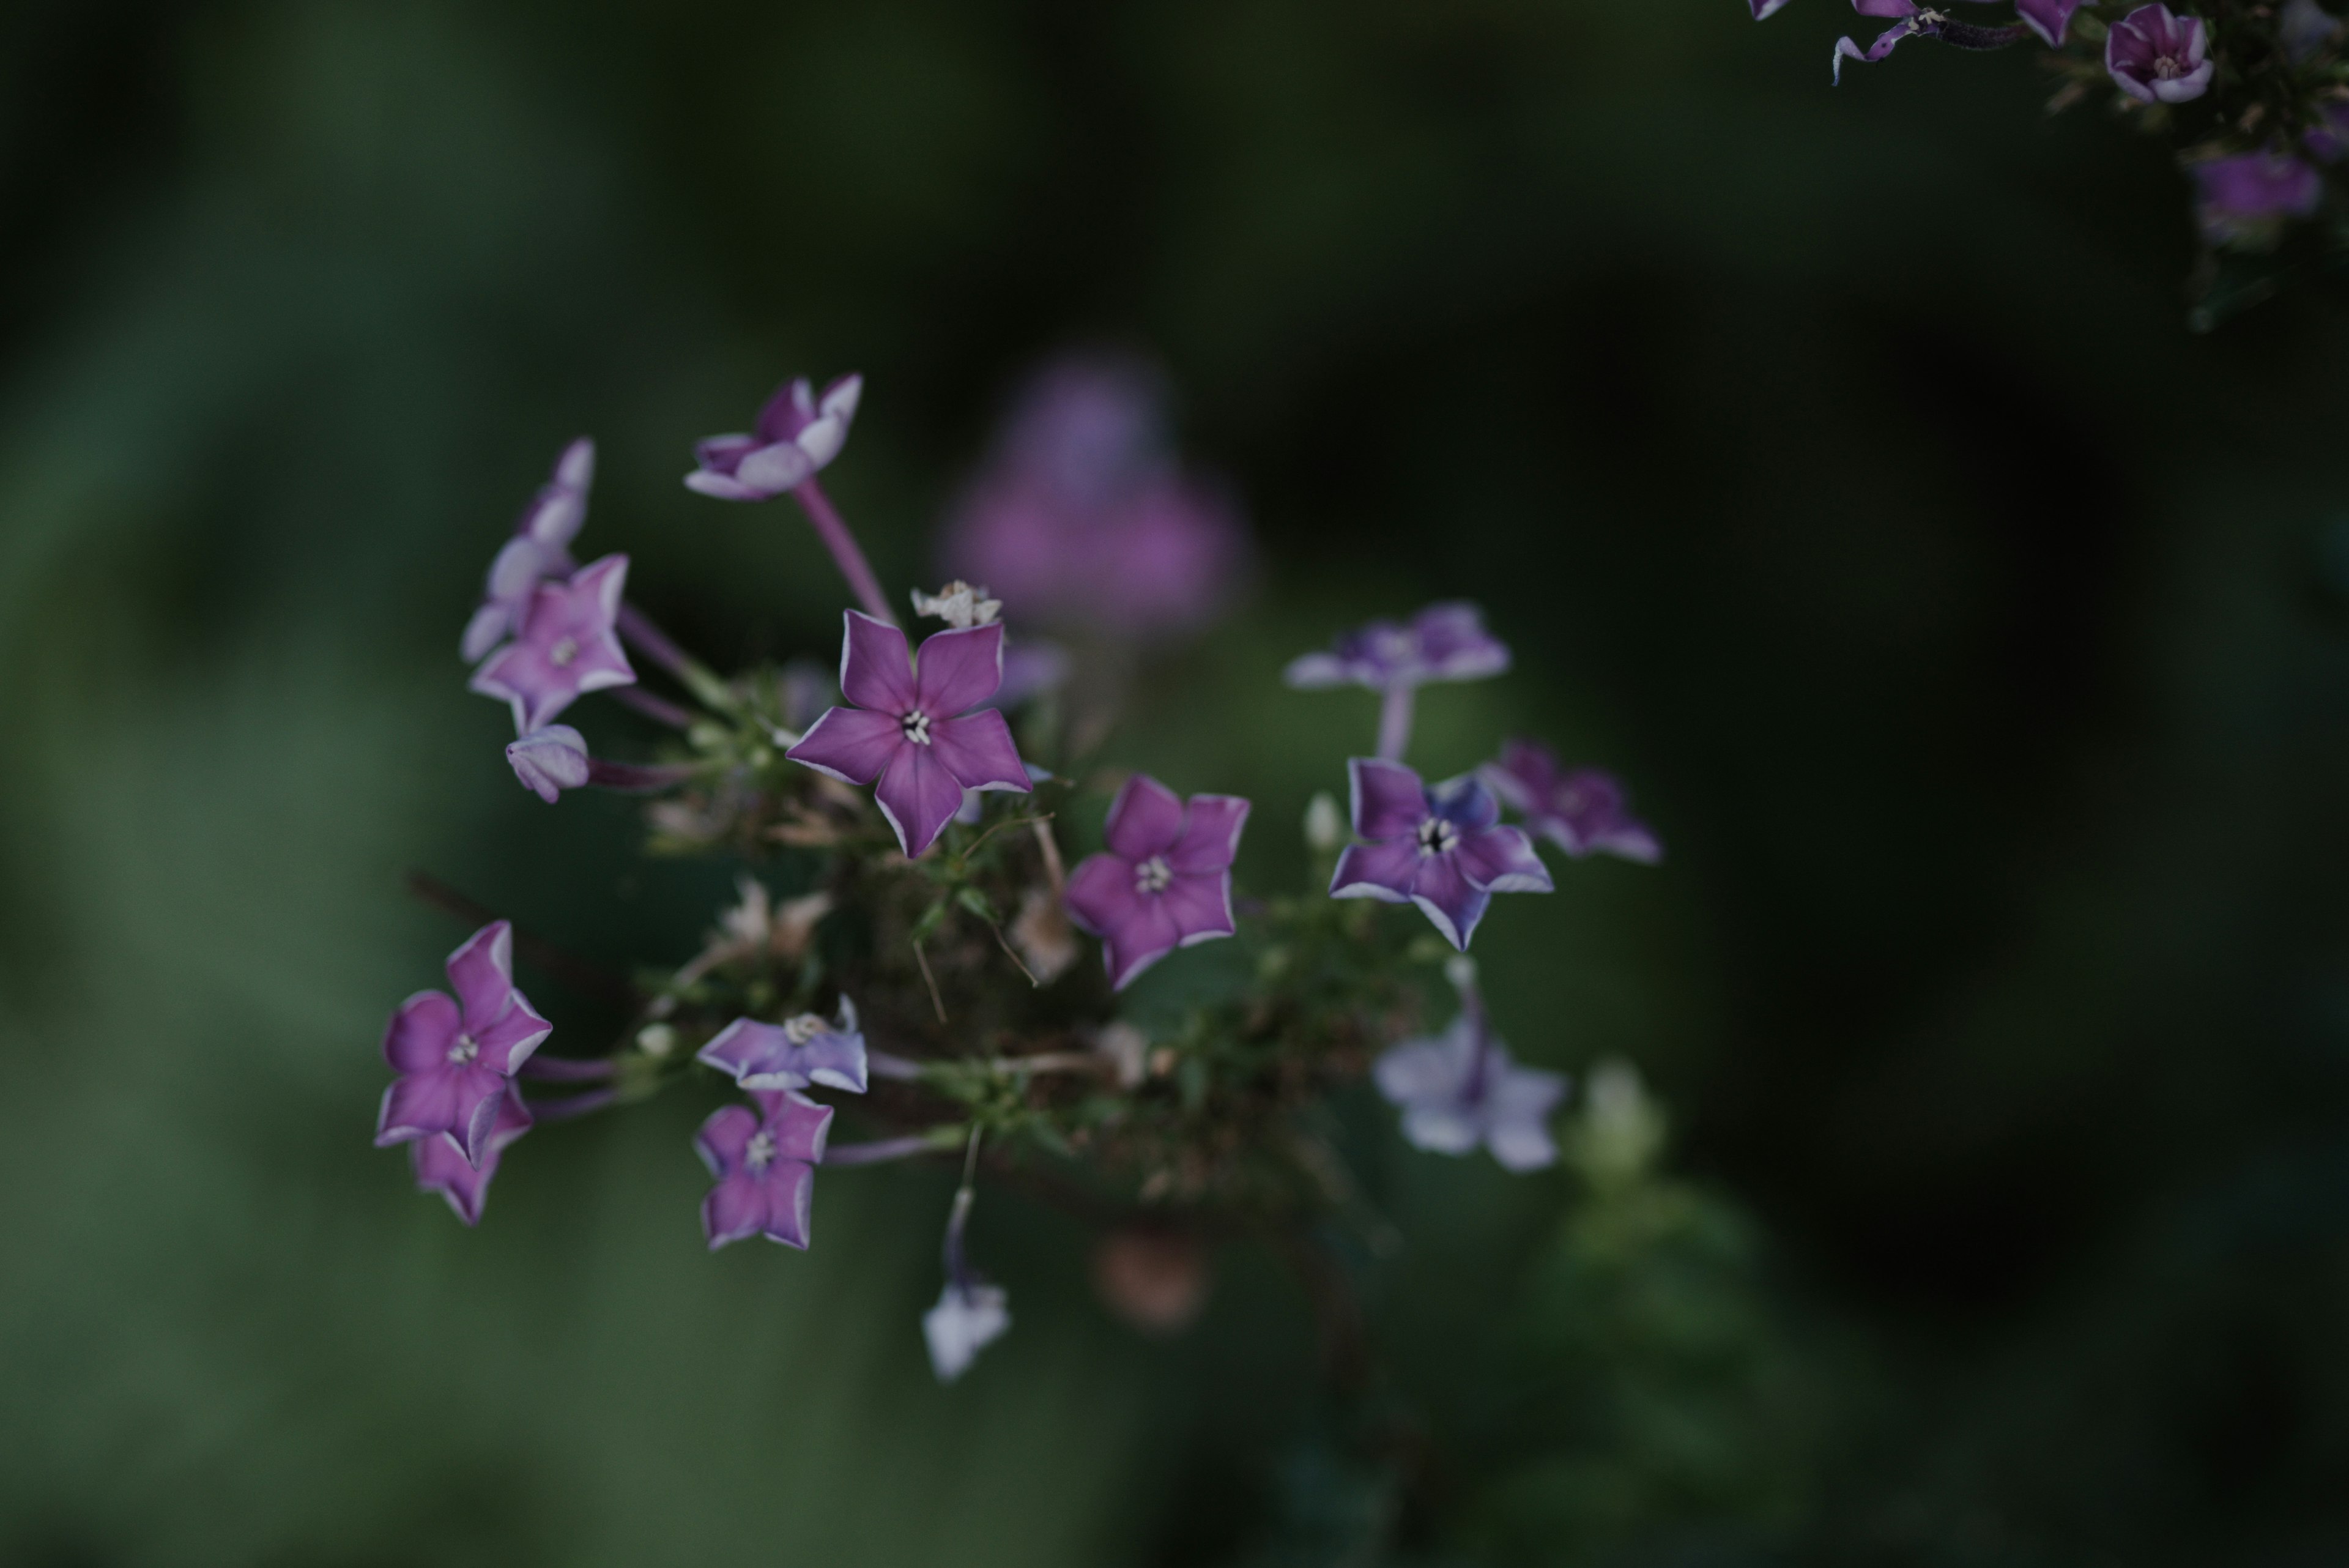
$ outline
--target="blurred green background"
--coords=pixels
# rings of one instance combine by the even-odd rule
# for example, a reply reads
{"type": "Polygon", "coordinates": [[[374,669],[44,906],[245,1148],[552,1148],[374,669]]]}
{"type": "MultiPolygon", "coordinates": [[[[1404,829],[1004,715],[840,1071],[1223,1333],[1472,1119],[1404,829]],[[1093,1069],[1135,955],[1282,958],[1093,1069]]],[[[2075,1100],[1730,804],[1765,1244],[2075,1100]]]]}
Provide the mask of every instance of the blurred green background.
{"type": "MultiPolygon", "coordinates": [[[[865,4],[17,4],[0,28],[0,1560],[31,1564],[264,1563],[2318,1563],[2349,1552],[2349,943],[2340,877],[2349,757],[2349,328],[2323,298],[2284,298],[2205,338],[2183,328],[2191,230],[2167,154],[2091,114],[2048,120],[2034,63],[1913,47],[1829,90],[1832,0],[1802,0],[1759,29],[1735,0],[872,0],[865,4]],[[960,1386],[936,1388],[917,1345],[950,1176],[916,1169],[826,1176],[812,1252],[702,1251],[686,1097],[523,1145],[471,1233],[369,1143],[382,1017],[465,932],[400,889],[418,867],[606,963],[682,961],[730,885],[727,867],[638,863],[623,803],[524,796],[498,757],[506,715],[464,691],[454,646],[488,558],[564,440],[592,432],[604,459],[585,545],[633,554],[632,593],[713,659],[826,650],[841,590],[795,517],[684,493],[690,441],[740,425],[782,375],[864,372],[864,410],[830,486],[901,592],[1009,391],[1038,358],[1075,343],[1138,349],[1169,368],[1186,449],[1245,497],[1263,555],[1253,599],[1213,638],[1157,667],[1130,759],[1260,803],[1243,877],[1293,877],[1299,813],[1369,736],[1370,702],[1283,691],[1279,663],[1365,616],[1472,595],[1519,653],[1510,680],[1430,699],[1419,755],[1442,771],[1520,727],[1623,773],[1671,851],[1665,867],[1574,867],[1553,898],[1503,900],[1477,945],[1512,1044],[1546,1065],[1635,1060],[1672,1118],[1665,1175],[1616,1191],[1564,1169],[1525,1180],[1373,1142],[1363,1176],[1406,1244],[1364,1275],[1392,1376],[1371,1417],[1321,1401],[1303,1304],[1269,1261],[1232,1250],[1204,1323],[1171,1344],[1139,1340],[1092,1300],[1079,1228],[1009,1199],[982,1199],[975,1241],[1018,1323],[960,1386]],[[1360,1459],[1363,1419],[1417,1435],[1409,1476],[1360,1459]]],[[[561,1028],[612,1022],[525,971],[561,1028]]]]}

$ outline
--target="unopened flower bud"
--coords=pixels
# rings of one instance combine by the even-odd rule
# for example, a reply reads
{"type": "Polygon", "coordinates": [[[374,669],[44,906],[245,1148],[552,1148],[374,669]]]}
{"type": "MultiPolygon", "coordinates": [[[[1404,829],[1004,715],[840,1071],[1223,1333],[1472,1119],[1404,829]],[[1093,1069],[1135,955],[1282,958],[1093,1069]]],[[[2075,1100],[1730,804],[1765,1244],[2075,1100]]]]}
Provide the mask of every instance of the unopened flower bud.
{"type": "Polygon", "coordinates": [[[1345,836],[1345,821],[1337,803],[1330,792],[1316,792],[1309,803],[1304,818],[1304,834],[1309,849],[1317,854],[1331,854],[1342,846],[1345,836]]]}
{"type": "Polygon", "coordinates": [[[664,1023],[656,1023],[646,1026],[636,1033],[636,1044],[645,1054],[657,1059],[667,1057],[675,1047],[677,1036],[675,1027],[664,1023]]]}

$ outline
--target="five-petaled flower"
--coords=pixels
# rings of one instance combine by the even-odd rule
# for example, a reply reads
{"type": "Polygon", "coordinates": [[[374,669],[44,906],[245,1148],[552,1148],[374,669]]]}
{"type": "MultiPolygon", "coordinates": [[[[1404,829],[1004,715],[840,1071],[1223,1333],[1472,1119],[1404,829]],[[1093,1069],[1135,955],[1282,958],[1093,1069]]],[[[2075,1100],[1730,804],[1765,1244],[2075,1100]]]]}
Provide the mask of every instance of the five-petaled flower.
{"type": "Polygon", "coordinates": [[[698,1060],[730,1075],[743,1088],[752,1090],[798,1090],[816,1084],[862,1094],[868,1088],[867,1051],[854,1002],[843,993],[834,1021],[828,1022],[814,1012],[802,1012],[776,1025],[740,1017],[715,1036],[696,1054],[698,1060]]]}
{"type": "Polygon", "coordinates": [[[450,955],[445,966],[458,1001],[439,991],[418,992],[400,1005],[388,1023],[383,1047],[386,1059],[399,1075],[387,1089],[380,1105],[376,1141],[378,1147],[449,1134],[468,1163],[478,1168],[486,1156],[507,1083],[552,1030],[512,981],[512,926],[502,919],[483,928],[450,955]]]}
{"type": "Polygon", "coordinates": [[[723,435],[704,440],[696,445],[698,469],[684,479],[687,485],[700,493],[731,501],[763,502],[795,489],[831,462],[844,444],[862,391],[861,376],[850,375],[833,382],[818,400],[806,379],[797,379],[782,386],[761,410],[753,433],[723,435]]]}
{"type": "Polygon", "coordinates": [[[416,1139],[408,1146],[419,1190],[440,1193],[465,1225],[477,1225],[489,1186],[498,1168],[503,1149],[530,1129],[533,1121],[516,1085],[508,1081],[477,1166],[469,1162],[456,1138],[446,1133],[416,1139]]]}
{"type": "Polygon", "coordinates": [[[814,1165],[822,1158],[833,1111],[792,1091],[752,1091],[756,1109],[730,1105],[710,1115],[697,1134],[694,1146],[717,1181],[702,1204],[703,1225],[710,1250],[758,1234],[803,1251],[809,1244],[814,1165]]]}
{"type": "Polygon", "coordinates": [[[517,638],[491,655],[472,676],[471,690],[511,702],[518,734],[542,729],[586,691],[634,683],[636,678],[615,631],[628,565],[627,556],[613,554],[588,565],[564,582],[540,582],[533,590],[528,613],[517,638]]]}
{"type": "Polygon", "coordinates": [[[1516,1065],[1504,1044],[1492,1032],[1471,974],[1454,974],[1462,993],[1462,1010],[1444,1034],[1407,1041],[1384,1053],[1375,1064],[1372,1075],[1382,1095],[1402,1110],[1404,1137],[1422,1150],[1464,1156],[1483,1144],[1505,1168],[1521,1174],[1553,1164],[1557,1151],[1547,1124],[1569,1086],[1563,1075],[1516,1065]]]}
{"type": "Polygon", "coordinates": [[[939,1300],[923,1318],[925,1336],[936,1375],[941,1382],[953,1382],[964,1373],[980,1350],[1010,1327],[1007,1293],[1002,1288],[985,1282],[968,1264],[965,1251],[965,1231],[975,1194],[968,1185],[957,1192],[943,1247],[946,1279],[939,1300]]]}
{"type": "Polygon", "coordinates": [[[524,509],[511,537],[495,556],[487,575],[484,600],[466,628],[461,643],[462,657],[469,662],[478,661],[505,636],[520,630],[538,582],[571,573],[574,564],[567,549],[583,524],[595,469],[595,443],[584,436],[569,444],[558,459],[549,481],[524,509]]]}
{"type": "Polygon", "coordinates": [[[2208,57],[2208,28],[2199,17],[2175,16],[2165,4],[2139,5],[2112,26],[2106,38],[2106,61],[2108,73],[2123,92],[2141,101],[2175,103],[2196,99],[2207,91],[2215,72],[2215,63],[2208,57]]]}
{"type": "Polygon", "coordinates": [[[1494,892],[1552,891],[1552,878],[1522,829],[1495,826],[1500,809],[1489,788],[1471,775],[1427,788],[1417,773],[1403,764],[1375,759],[1350,759],[1351,821],[1356,834],[1368,842],[1345,848],[1338,861],[1330,891],[1334,898],[1360,897],[1416,904],[1449,941],[1464,951],[1494,892]]]}
{"type": "Polygon", "coordinates": [[[840,684],[848,706],[830,708],[786,753],[790,759],[854,784],[875,784],[875,800],[909,858],[925,853],[960,806],[965,789],[1027,792],[1031,785],[1001,711],[978,706],[995,694],[1001,681],[1003,629],[999,623],[938,632],[924,640],[916,666],[902,629],[860,612],[846,611],[840,684]]]}
{"type": "Polygon", "coordinates": [[[1472,604],[1454,602],[1429,606],[1405,624],[1381,618],[1340,637],[1330,650],[1302,655],[1287,667],[1284,679],[1293,688],[1311,690],[1355,683],[1382,693],[1430,682],[1468,680],[1496,675],[1509,669],[1509,649],[1484,629],[1479,609],[1472,604]]]}
{"type": "Polygon", "coordinates": [[[1508,806],[1522,815],[1529,830],[1551,840],[1575,859],[1601,852],[1644,864],[1655,864],[1662,858],[1661,846],[1650,829],[1629,814],[1621,784],[1611,774],[1597,768],[1562,769],[1555,754],[1547,748],[1524,739],[1506,742],[1498,760],[1479,769],[1479,775],[1508,806]]]}
{"type": "Polygon", "coordinates": [[[1186,803],[1157,780],[1136,774],[1112,801],[1104,828],[1107,851],[1089,857],[1070,877],[1065,905],[1081,928],[1102,939],[1104,958],[1113,987],[1121,989],[1146,968],[1174,949],[1234,934],[1230,869],[1251,803],[1242,797],[1196,794],[1186,803]]]}

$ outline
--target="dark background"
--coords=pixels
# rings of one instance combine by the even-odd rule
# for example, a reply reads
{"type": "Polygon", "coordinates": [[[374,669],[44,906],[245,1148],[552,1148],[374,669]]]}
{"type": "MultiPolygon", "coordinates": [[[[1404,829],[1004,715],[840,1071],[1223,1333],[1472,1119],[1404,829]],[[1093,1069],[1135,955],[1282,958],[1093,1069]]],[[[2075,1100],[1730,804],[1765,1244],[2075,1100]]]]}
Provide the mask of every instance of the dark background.
{"type": "MultiPolygon", "coordinates": [[[[1473,1357],[1579,1189],[1389,1149],[1373,1182],[1410,1240],[1380,1308],[1401,1405],[1452,1455],[1397,1516],[1393,1561],[2319,1563],[2349,1552],[2349,958],[2340,874],[2349,751],[2349,333],[2329,300],[2288,296],[2206,337],[2184,328],[2191,227],[2168,153],[2089,110],[2049,120],[2034,62],[1912,47],[1828,88],[1837,6],[1804,0],[1757,29],[1735,0],[1206,0],[1203,3],[16,5],[0,24],[0,1558],[30,1563],[917,1563],[1357,1562],[1279,1522],[1330,1466],[1301,1304],[1269,1262],[1236,1251],[1200,1329],[1172,1345],[1138,1341],[1091,1301],[1076,1228],[1011,1200],[982,1201],[978,1241],[1019,1322],[961,1386],[935,1389],[916,1342],[949,1177],[919,1169],[826,1176],[814,1251],[701,1253],[683,1101],[524,1144],[471,1234],[367,1144],[381,1018],[464,932],[399,889],[419,865],[606,962],[680,962],[725,894],[727,867],[637,865],[625,805],[523,796],[496,756],[506,719],[464,690],[453,647],[489,555],[564,439],[594,433],[603,459],[585,546],[632,553],[632,593],[715,660],[824,649],[839,587],[787,511],[710,504],[678,485],[693,438],[740,426],[781,375],[864,372],[864,409],[830,485],[893,586],[926,576],[930,535],[1019,377],[1055,349],[1107,343],[1167,367],[1186,450],[1244,496],[1262,553],[1253,597],[1207,640],[1155,663],[1125,753],[1178,784],[1257,798],[1247,877],[1293,876],[1297,814],[1369,734],[1369,701],[1284,692],[1280,661],[1366,616],[1471,595],[1519,655],[1509,680],[1428,699],[1420,758],[1441,773],[1520,727],[1623,773],[1671,850],[1665,867],[1575,867],[1552,899],[1503,899],[1478,946],[1519,1053],[1569,1070],[1627,1054],[1656,1087],[1720,1249],[1690,1300],[1735,1303],[1735,1394],[1655,1427],[1555,1411],[1569,1437],[1533,1439],[1479,1403],[1542,1384],[1527,1349],[1473,1357]],[[1581,1455],[1531,1512],[1497,1526],[1475,1483],[1548,1441],[1581,1455]]],[[[609,1023],[526,971],[563,1027],[609,1023]]]]}

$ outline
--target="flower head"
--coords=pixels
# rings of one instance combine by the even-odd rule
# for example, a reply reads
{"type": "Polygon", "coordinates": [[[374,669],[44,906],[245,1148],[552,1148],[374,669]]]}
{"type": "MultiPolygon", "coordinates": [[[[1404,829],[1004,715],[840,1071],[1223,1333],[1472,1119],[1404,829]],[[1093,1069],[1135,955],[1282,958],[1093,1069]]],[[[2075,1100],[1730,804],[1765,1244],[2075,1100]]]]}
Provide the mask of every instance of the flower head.
{"type": "Polygon", "coordinates": [[[697,1060],[731,1075],[744,1088],[753,1090],[798,1090],[816,1084],[864,1094],[868,1081],[866,1047],[854,1002],[843,993],[834,1020],[829,1023],[813,1012],[803,1012],[774,1025],[740,1017],[709,1041],[697,1054],[697,1060]]]}
{"type": "Polygon", "coordinates": [[[709,1116],[697,1134],[694,1146],[717,1181],[702,1205],[702,1220],[710,1250],[758,1234],[803,1251],[809,1244],[814,1164],[821,1160],[834,1111],[792,1091],[752,1091],[756,1111],[741,1106],[726,1106],[709,1116]]]}
{"type": "Polygon", "coordinates": [[[1330,650],[1300,656],[1288,666],[1283,678],[1290,687],[1309,690],[1358,684],[1381,692],[1432,682],[1482,679],[1506,671],[1511,660],[1507,647],[1485,630],[1478,607],[1472,604],[1454,602],[1429,606],[1405,623],[1380,619],[1339,638],[1330,650]]]}
{"type": "Polygon", "coordinates": [[[1238,796],[1195,794],[1187,804],[1154,779],[1137,774],[1125,784],[1111,806],[1105,827],[1106,850],[1081,862],[1069,878],[1064,902],[1079,927],[1102,939],[1104,957],[1113,987],[1121,989],[1158,959],[1177,948],[1234,934],[1230,869],[1251,803],[1238,796]]]}
{"type": "Polygon", "coordinates": [[[1495,891],[1552,891],[1552,879],[1523,830],[1495,826],[1500,808],[1490,791],[1473,776],[1456,779],[1429,789],[1407,765],[1374,759],[1350,760],[1352,828],[1366,842],[1344,849],[1336,867],[1330,896],[1415,903],[1453,945],[1464,950],[1495,891]]]}
{"type": "Polygon", "coordinates": [[[583,437],[570,443],[559,457],[548,483],[541,488],[523,512],[514,532],[489,568],[483,602],[467,626],[461,643],[462,657],[469,662],[478,661],[506,636],[520,629],[537,583],[545,578],[568,575],[574,565],[567,548],[583,525],[595,468],[594,441],[583,437]]]}
{"type": "Polygon", "coordinates": [[[1548,838],[1575,858],[1602,852],[1648,865],[1661,860],[1662,847],[1651,831],[1627,812],[1622,786],[1613,775],[1596,768],[1562,769],[1550,749],[1522,739],[1506,742],[1500,759],[1479,769],[1479,775],[1506,805],[1523,815],[1530,830],[1548,838]]]}
{"type": "Polygon", "coordinates": [[[753,433],[716,436],[696,444],[697,470],[684,479],[689,489],[720,499],[747,502],[769,500],[796,488],[830,463],[844,443],[861,396],[861,376],[850,375],[830,384],[818,400],[806,379],[794,379],[780,389],[760,412],[753,433]]]}
{"type": "Polygon", "coordinates": [[[528,613],[516,638],[491,655],[472,676],[471,690],[511,702],[518,733],[541,730],[585,691],[634,683],[636,679],[615,629],[626,581],[628,557],[613,554],[588,565],[564,582],[541,582],[533,588],[528,613]]]}
{"type": "Polygon", "coordinates": [[[1031,786],[1002,713],[978,705],[995,694],[1001,680],[1003,628],[998,624],[937,632],[923,641],[917,667],[902,629],[852,609],[846,613],[840,684],[847,706],[831,708],[786,754],[790,759],[851,784],[875,785],[875,800],[908,857],[924,854],[959,807],[966,789],[1026,791],[1031,786]]]}
{"type": "Polygon", "coordinates": [[[963,1237],[975,1194],[968,1185],[957,1191],[944,1242],[946,1282],[938,1301],[923,1318],[925,1336],[936,1377],[943,1383],[952,1383],[965,1372],[981,1349],[1002,1334],[1010,1325],[1007,1293],[1002,1288],[984,1282],[968,1263],[963,1237]]]}
{"type": "Polygon", "coordinates": [[[505,747],[505,755],[521,783],[550,805],[557,801],[563,790],[581,788],[589,783],[590,759],[583,735],[572,726],[553,723],[524,733],[505,747]]]}
{"type": "Polygon", "coordinates": [[[398,1075],[381,1100],[376,1140],[378,1147],[450,1134],[468,1163],[477,1168],[486,1155],[507,1083],[551,1032],[551,1026],[512,983],[512,926],[502,919],[483,928],[450,955],[445,967],[458,1000],[436,990],[417,992],[399,1006],[388,1025],[382,1051],[398,1075]]]}
{"type": "Polygon", "coordinates": [[[440,1194],[461,1220],[469,1226],[478,1224],[489,1185],[497,1171],[503,1148],[530,1129],[533,1121],[517,1086],[510,1079],[502,1096],[478,1166],[469,1163],[462,1147],[452,1136],[443,1133],[410,1141],[409,1147],[419,1190],[440,1194]]]}
{"type": "Polygon", "coordinates": [[[947,524],[942,553],[949,568],[991,587],[1022,621],[1064,626],[1126,640],[1185,632],[1210,619],[1226,603],[1244,567],[1247,544],[1237,511],[1218,488],[1185,471],[1172,450],[1161,380],[1148,367],[1114,358],[1076,358],[1047,367],[1018,400],[989,456],[947,524]]]}
{"type": "Polygon", "coordinates": [[[1402,1109],[1403,1136],[1416,1147],[1436,1153],[1466,1155],[1482,1144],[1506,1170],[1522,1173],[1549,1166],[1558,1154],[1547,1124],[1569,1086],[1564,1075],[1516,1065],[1504,1044],[1492,1032],[1472,977],[1460,977],[1463,1008],[1444,1034],[1406,1041],[1381,1055],[1372,1076],[1384,1097],[1402,1109]]]}
{"type": "Polygon", "coordinates": [[[2123,92],[2142,101],[2176,103],[2194,99],[2208,90],[2216,67],[2208,57],[2208,29],[2199,17],[2176,16],[2163,4],[2138,6],[2112,26],[2106,39],[2106,62],[2108,73],[2123,92]]]}
{"type": "Polygon", "coordinates": [[[2263,151],[2191,162],[2188,167],[2195,182],[2199,222],[2207,238],[2217,243],[2257,238],[2287,218],[2305,216],[2314,211],[2323,198],[2323,178],[2310,163],[2284,153],[2263,151]]]}

